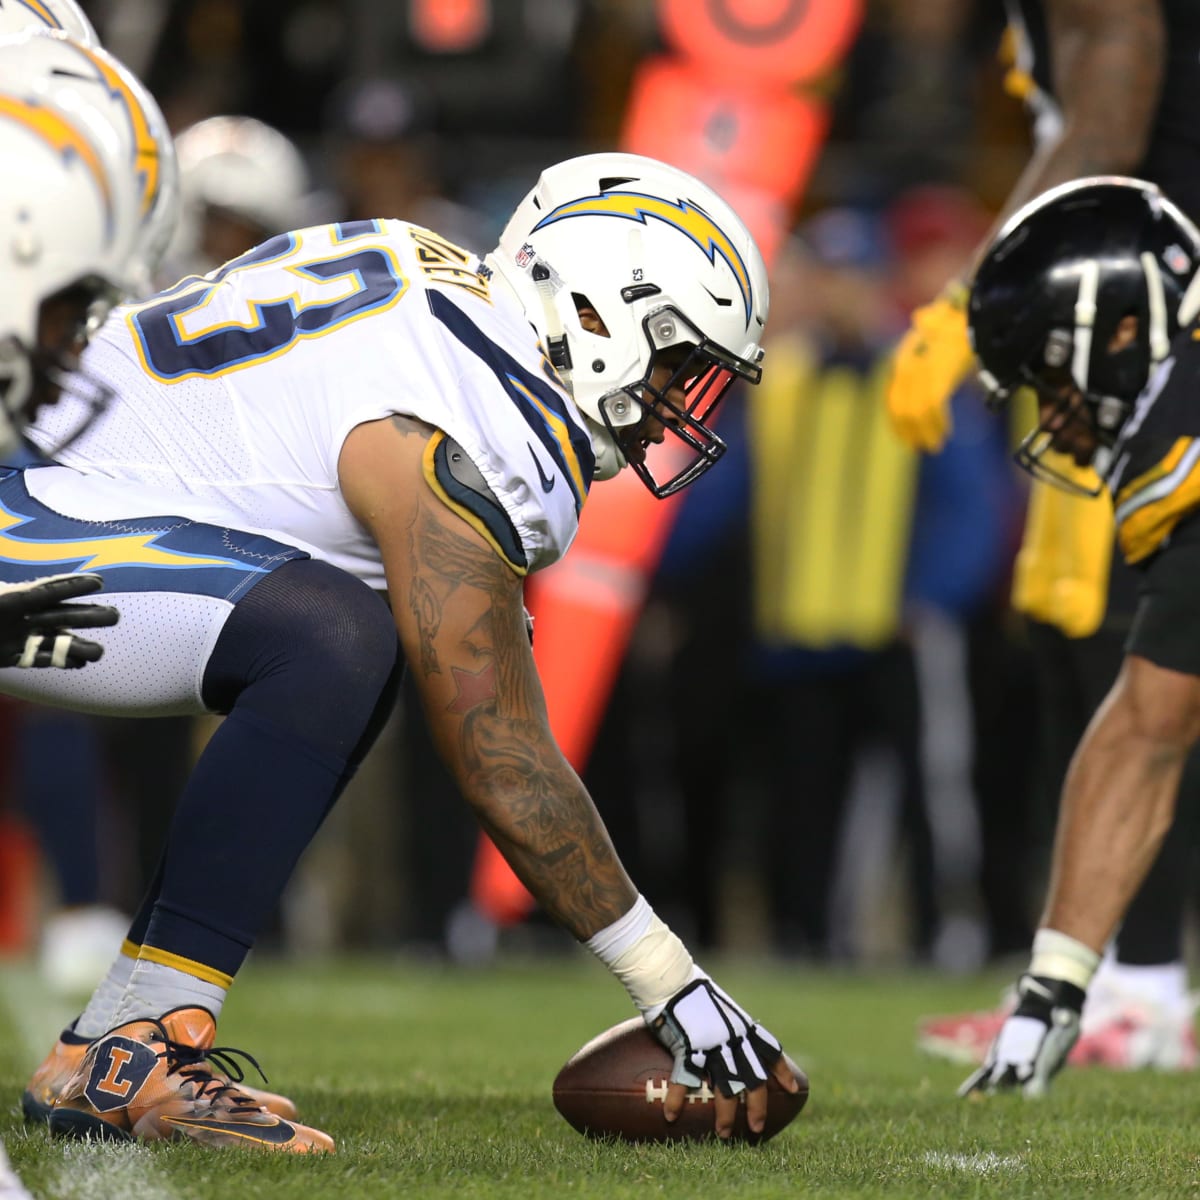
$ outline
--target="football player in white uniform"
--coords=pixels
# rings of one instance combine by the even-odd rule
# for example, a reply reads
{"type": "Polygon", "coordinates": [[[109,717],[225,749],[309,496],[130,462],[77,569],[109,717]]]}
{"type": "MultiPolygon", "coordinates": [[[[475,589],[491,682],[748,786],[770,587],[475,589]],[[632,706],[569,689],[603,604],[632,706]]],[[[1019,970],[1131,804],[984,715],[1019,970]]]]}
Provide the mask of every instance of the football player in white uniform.
{"type": "MultiPolygon", "coordinates": [[[[89,312],[94,321],[134,285],[145,246],[146,189],[153,187],[157,202],[159,172],[139,171],[132,152],[133,111],[146,126],[140,101],[114,97],[115,85],[133,76],[97,47],[94,30],[71,0],[41,0],[0,7],[1,140],[9,171],[0,199],[0,220],[4,225],[5,290],[0,302],[0,459],[11,464],[22,459],[21,429],[39,407],[54,401],[82,346],[89,312]],[[9,37],[33,29],[47,36],[9,37]]],[[[69,631],[111,625],[118,619],[115,608],[70,602],[101,587],[99,575],[82,573],[6,581],[0,589],[0,663],[6,666],[78,668],[101,657],[102,647],[69,631]]],[[[82,420],[90,415],[108,393],[76,378],[82,420]]]]}
{"type": "MultiPolygon", "coordinates": [[[[141,183],[128,168],[122,129],[86,81],[61,79],[50,96],[24,69],[22,49],[0,47],[0,155],[6,167],[0,190],[0,254],[6,286],[0,294],[0,462],[15,463],[31,460],[20,434],[39,407],[54,403],[78,359],[90,318],[106,313],[133,278],[141,221],[141,183]]],[[[109,626],[119,618],[113,607],[71,602],[102,587],[99,575],[82,572],[27,579],[0,585],[0,664],[15,668],[41,667],[78,668],[98,660],[103,648],[71,631],[109,626]]],[[[87,47],[95,44],[94,31],[71,0],[0,5],[0,38],[31,26],[65,30],[87,47]]],[[[29,1195],[11,1168],[0,1143],[0,1198],[29,1200],[29,1195]]],[[[85,378],[74,382],[92,402],[100,397],[85,378]]]]}
{"type": "MultiPolygon", "coordinates": [[[[707,186],[670,166],[632,155],[602,153],[549,167],[482,262],[428,230],[395,220],[359,221],[279,235],[216,271],[113,314],[83,362],[115,395],[105,412],[50,465],[0,477],[0,579],[22,579],[42,563],[99,573],[121,618],[104,661],[78,674],[0,672],[0,688],[14,695],[107,714],[226,713],[181,798],[161,871],[119,957],[75,1027],[84,1051],[72,1076],[55,1085],[49,1126],[57,1134],[163,1138],[297,1151],[332,1150],[329,1136],[254,1106],[212,1079],[206,1058],[226,991],[300,855],[387,718],[403,666],[413,671],[435,743],[478,818],[543,907],[612,969],[676,1060],[667,1117],[706,1076],[717,1091],[716,1132],[727,1137],[743,1091],[752,1129],[764,1121],[768,1075],[794,1088],[777,1042],[710,980],[625,875],[592,802],[552,738],[523,618],[522,579],[566,552],[592,483],[629,465],[660,498],[681,489],[717,462],[724,448],[710,419],[731,385],[757,382],[768,299],[764,262],[742,222],[707,186]]],[[[49,446],[75,416],[69,402],[40,419],[32,438],[49,446]]]]}

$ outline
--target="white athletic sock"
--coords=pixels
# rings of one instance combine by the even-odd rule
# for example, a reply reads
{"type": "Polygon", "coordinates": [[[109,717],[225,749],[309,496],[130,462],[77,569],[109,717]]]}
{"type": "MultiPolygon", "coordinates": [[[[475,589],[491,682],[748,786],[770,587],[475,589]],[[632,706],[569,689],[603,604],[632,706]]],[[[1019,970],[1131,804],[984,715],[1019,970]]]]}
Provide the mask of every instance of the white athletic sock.
{"type": "Polygon", "coordinates": [[[1187,1005],[1187,967],[1182,961],[1151,965],[1132,965],[1115,961],[1107,968],[1108,983],[1118,993],[1131,999],[1153,1004],[1168,1009],[1180,1008],[1187,1005]]]}
{"type": "Polygon", "coordinates": [[[137,960],[133,957],[122,952],[114,960],[105,977],[93,993],[82,1014],[75,1023],[74,1033],[94,1040],[115,1026],[114,1017],[127,986],[137,960]]]}
{"type": "Polygon", "coordinates": [[[134,966],[126,988],[112,1020],[112,1028],[133,1021],[159,1017],[167,1012],[180,1007],[201,1007],[207,1009],[215,1019],[219,1017],[227,990],[218,984],[202,980],[182,970],[140,958],[134,966]]]}

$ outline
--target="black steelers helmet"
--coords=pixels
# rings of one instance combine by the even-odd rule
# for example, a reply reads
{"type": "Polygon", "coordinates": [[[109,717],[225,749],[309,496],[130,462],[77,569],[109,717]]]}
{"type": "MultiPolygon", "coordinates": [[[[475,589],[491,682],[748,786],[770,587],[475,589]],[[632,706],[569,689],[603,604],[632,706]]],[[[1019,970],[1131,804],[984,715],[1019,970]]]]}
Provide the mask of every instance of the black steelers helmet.
{"type": "Polygon", "coordinates": [[[1033,388],[1044,406],[1048,400],[1055,407],[1021,443],[1016,460],[1030,472],[1077,491],[1080,486],[1041,459],[1051,447],[1051,428],[1067,410],[1089,421],[1101,447],[1112,445],[1156,365],[1167,356],[1172,337],[1200,308],[1200,289],[1193,285],[1200,262],[1200,230],[1150,182],[1118,176],[1082,178],[1049,190],[1018,211],[999,232],[975,272],[968,310],[969,335],[991,403],[1005,404],[1020,387],[1033,388]],[[1113,343],[1119,326],[1128,315],[1136,318],[1136,337],[1113,343]]]}

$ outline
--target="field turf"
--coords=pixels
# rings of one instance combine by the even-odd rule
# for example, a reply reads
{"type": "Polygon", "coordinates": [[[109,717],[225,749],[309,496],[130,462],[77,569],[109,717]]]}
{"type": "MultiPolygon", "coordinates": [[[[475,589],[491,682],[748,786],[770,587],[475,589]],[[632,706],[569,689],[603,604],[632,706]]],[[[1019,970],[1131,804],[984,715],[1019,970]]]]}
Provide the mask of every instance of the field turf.
{"type": "Polygon", "coordinates": [[[336,1136],[339,1153],[323,1159],[208,1150],[187,1144],[111,1146],[61,1142],[22,1126],[16,1099],[28,1073],[73,1011],[47,996],[27,968],[0,968],[0,1132],[28,1188],[39,1198],[359,1200],[400,1197],[782,1197],[1082,1197],[1195,1195],[1200,1188],[1200,1078],[1070,1072],[1040,1104],[1007,1097],[972,1104],[954,1098],[962,1069],[918,1056],[912,1043],[918,1015],[993,1003],[1003,979],[946,980],[930,974],[837,974],[732,963],[711,965],[723,984],[769,1024],[811,1076],[811,1102],[796,1123],[765,1147],[631,1146],[588,1142],[560,1120],[551,1105],[550,1084],[561,1063],[591,1035],[632,1013],[620,988],[594,962],[569,959],[510,964],[493,971],[454,971],[392,958],[300,965],[257,960],[245,968],[224,1012],[218,1042],[253,1052],[277,1088],[295,1097],[310,1122],[336,1136]]]}

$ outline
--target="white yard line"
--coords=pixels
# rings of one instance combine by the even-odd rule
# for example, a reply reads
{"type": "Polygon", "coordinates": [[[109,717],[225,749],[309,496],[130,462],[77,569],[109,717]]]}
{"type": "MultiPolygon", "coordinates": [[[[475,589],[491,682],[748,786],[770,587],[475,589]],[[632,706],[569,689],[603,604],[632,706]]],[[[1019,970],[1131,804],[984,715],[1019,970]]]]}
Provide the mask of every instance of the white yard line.
{"type": "MultiPolygon", "coordinates": [[[[149,1151],[139,1144],[111,1144],[55,1140],[46,1153],[57,1155],[59,1165],[51,1174],[51,1183],[39,1191],[39,1200],[109,1200],[116,1195],[131,1200],[179,1200],[179,1196],[155,1164],[149,1151]]],[[[0,969],[0,1008],[19,1040],[31,1071],[38,1065],[65,1026],[78,1015],[79,1007],[67,1004],[48,989],[34,969],[7,965],[0,969]]]]}
{"type": "Polygon", "coordinates": [[[110,1200],[114,1197],[122,1197],[126,1200],[179,1200],[179,1195],[171,1188],[164,1175],[155,1164],[148,1148],[139,1144],[114,1144],[62,1141],[60,1162],[44,1195],[44,1200],[110,1200]]]}
{"type": "Polygon", "coordinates": [[[923,1163],[927,1166],[949,1171],[985,1176],[996,1174],[1013,1174],[1024,1169],[1025,1163],[1019,1156],[1013,1155],[1004,1156],[989,1152],[970,1154],[957,1154],[935,1151],[928,1151],[922,1157],[923,1163]]]}

